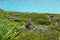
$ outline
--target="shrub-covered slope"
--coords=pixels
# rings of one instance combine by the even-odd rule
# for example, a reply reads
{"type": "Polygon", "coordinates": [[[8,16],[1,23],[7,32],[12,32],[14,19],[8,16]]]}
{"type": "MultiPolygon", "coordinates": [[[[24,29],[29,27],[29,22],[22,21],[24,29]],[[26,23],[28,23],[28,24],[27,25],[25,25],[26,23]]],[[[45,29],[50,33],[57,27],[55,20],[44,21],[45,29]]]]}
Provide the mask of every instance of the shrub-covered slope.
{"type": "Polygon", "coordinates": [[[36,13],[32,13],[24,12],[26,13],[22,12],[8,12],[1,9],[0,10],[0,40],[59,40],[60,36],[60,14],[50,14],[36,13]],[[30,18],[31,20],[31,24],[34,25],[34,28],[38,28],[42,30],[38,30],[32,31],[27,29],[23,29],[21,28],[22,26],[27,24],[27,22],[30,18]],[[51,15],[54,16],[55,20],[57,20],[58,24],[57,25],[53,24],[54,20],[49,18],[51,15]]]}

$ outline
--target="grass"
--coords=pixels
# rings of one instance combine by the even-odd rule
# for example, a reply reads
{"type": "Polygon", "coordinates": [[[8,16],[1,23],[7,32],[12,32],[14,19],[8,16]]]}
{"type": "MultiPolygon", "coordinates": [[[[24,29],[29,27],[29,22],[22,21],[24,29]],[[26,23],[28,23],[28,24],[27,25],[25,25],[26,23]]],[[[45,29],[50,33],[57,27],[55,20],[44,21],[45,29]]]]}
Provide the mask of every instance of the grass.
{"type": "MultiPolygon", "coordinates": [[[[43,14],[33,13],[32,14],[26,13],[16,12],[12,12],[0,11],[0,40],[59,40],[60,36],[60,25],[56,26],[55,25],[51,25],[51,20],[50,22],[47,16],[48,14],[43,14]],[[43,28],[43,30],[37,30],[33,31],[26,29],[25,30],[21,28],[22,26],[27,24],[27,22],[31,17],[32,19],[32,24],[33,24],[35,28],[43,28]],[[17,20],[17,22],[13,20],[16,20],[15,19],[20,21],[18,22],[17,20]]],[[[53,14],[54,17],[55,16],[58,21],[59,19],[59,25],[60,23],[60,19],[59,15],[53,14]]],[[[53,15],[51,14],[49,14],[49,15],[53,15]]]]}

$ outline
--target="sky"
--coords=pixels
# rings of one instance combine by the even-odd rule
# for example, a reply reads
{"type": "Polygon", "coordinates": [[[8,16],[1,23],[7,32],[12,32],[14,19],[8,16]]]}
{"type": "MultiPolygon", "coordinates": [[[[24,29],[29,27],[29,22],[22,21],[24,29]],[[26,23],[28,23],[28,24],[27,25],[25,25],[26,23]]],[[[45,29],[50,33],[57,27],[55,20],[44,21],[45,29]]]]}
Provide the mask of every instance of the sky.
{"type": "Polygon", "coordinates": [[[12,11],[25,12],[34,12],[47,13],[60,13],[60,0],[0,0],[0,8],[5,10],[8,11],[12,11]]]}

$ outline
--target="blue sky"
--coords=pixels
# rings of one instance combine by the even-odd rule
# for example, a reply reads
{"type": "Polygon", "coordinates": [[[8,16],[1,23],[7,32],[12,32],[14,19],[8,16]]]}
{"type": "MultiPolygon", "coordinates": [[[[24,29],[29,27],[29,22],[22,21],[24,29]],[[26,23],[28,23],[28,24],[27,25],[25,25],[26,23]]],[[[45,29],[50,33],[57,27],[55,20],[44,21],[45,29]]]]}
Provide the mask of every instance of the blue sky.
{"type": "Polygon", "coordinates": [[[60,13],[60,0],[0,0],[0,8],[1,8],[8,11],[13,11],[26,12],[36,12],[49,13],[60,13]]]}

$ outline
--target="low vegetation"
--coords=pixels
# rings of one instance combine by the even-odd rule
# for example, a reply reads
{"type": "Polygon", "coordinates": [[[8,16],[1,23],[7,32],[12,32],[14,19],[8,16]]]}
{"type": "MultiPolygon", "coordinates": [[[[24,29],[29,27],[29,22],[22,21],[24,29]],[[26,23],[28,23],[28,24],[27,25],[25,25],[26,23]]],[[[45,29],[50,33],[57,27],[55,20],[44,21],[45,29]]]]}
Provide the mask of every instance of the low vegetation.
{"type": "MultiPolygon", "coordinates": [[[[60,40],[60,14],[51,14],[45,13],[47,14],[39,13],[32,13],[24,12],[26,13],[22,12],[11,12],[0,9],[0,40],[60,40]],[[22,26],[27,24],[27,22],[29,19],[33,19],[32,20],[31,24],[35,26],[33,27],[39,29],[39,30],[33,30],[35,31],[21,28],[22,26]],[[58,24],[57,25],[53,25],[52,20],[52,18],[49,22],[49,16],[51,16],[51,15],[55,17],[55,18],[58,22],[58,24]],[[41,28],[43,30],[40,30],[41,28]]],[[[53,21],[54,21],[54,20],[53,19],[53,21]]]]}

